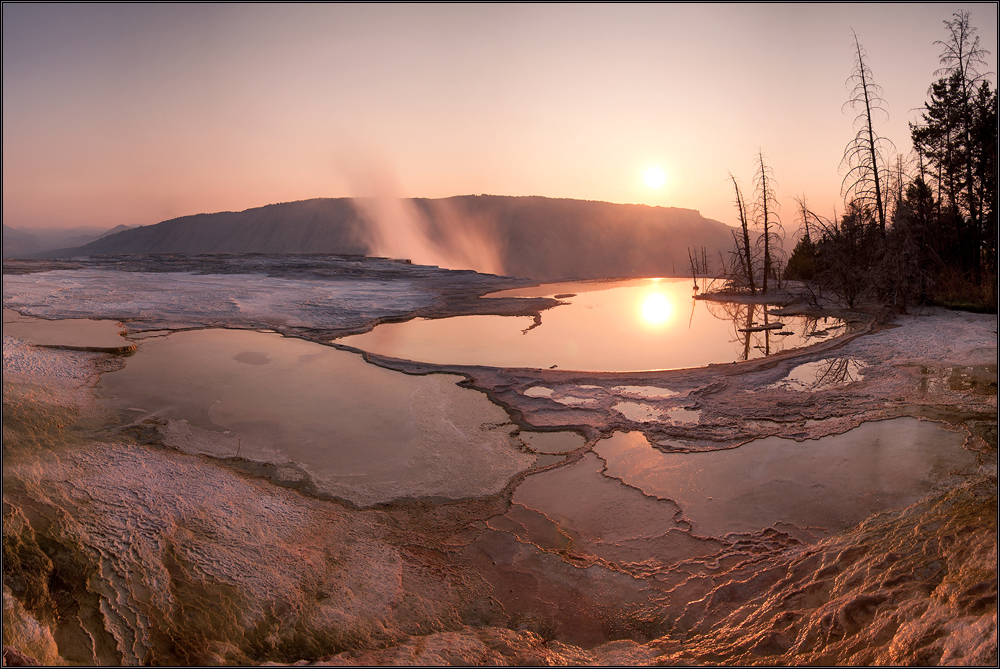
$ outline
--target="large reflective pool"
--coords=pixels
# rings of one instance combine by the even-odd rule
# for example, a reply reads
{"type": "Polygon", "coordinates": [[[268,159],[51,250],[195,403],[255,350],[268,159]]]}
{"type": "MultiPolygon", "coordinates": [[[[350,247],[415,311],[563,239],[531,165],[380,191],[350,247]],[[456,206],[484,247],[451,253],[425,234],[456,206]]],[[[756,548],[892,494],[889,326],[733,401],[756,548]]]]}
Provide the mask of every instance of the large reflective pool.
{"type": "Polygon", "coordinates": [[[461,377],[441,374],[408,376],[367,364],[359,356],[318,344],[254,331],[203,330],[146,338],[122,370],[102,375],[99,392],[110,407],[141,412],[140,419],[161,423],[167,444],[186,451],[276,465],[279,478],[307,481],[319,491],[363,506],[405,497],[471,497],[498,493],[513,475],[536,462],[511,435],[513,427],[505,412],[481,393],[456,386],[461,377]]]}
{"type": "Polygon", "coordinates": [[[552,368],[592,371],[634,371],[687,368],[752,359],[807,345],[820,338],[843,333],[844,322],[834,319],[813,319],[799,316],[779,318],[769,313],[770,305],[722,303],[693,299],[691,280],[674,278],[556,283],[494,294],[509,297],[555,297],[566,303],[542,312],[540,325],[530,317],[470,316],[439,319],[417,319],[407,322],[378,325],[372,332],[338,339],[337,343],[396,358],[441,364],[482,365],[499,367],[552,368]]]}

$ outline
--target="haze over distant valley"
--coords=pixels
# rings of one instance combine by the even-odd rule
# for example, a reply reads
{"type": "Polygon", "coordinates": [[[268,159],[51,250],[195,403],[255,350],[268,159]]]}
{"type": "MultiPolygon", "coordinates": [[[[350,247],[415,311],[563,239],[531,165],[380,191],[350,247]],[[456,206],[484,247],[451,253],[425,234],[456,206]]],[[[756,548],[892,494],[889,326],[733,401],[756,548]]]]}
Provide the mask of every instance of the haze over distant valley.
{"type": "Polygon", "coordinates": [[[119,232],[81,246],[40,255],[58,256],[178,253],[315,253],[371,255],[408,259],[416,263],[544,280],[688,274],[688,249],[704,250],[712,266],[718,268],[720,253],[727,253],[732,243],[731,227],[688,209],[540,197],[468,196],[437,199],[320,198],[265,206],[242,211],[191,215],[119,232]]]}
{"type": "Polygon", "coordinates": [[[49,253],[57,249],[63,249],[84,245],[105,236],[129,229],[134,226],[120,225],[110,229],[94,226],[80,226],[69,228],[52,227],[48,228],[17,228],[3,224],[2,257],[7,258],[26,257],[49,253]]]}

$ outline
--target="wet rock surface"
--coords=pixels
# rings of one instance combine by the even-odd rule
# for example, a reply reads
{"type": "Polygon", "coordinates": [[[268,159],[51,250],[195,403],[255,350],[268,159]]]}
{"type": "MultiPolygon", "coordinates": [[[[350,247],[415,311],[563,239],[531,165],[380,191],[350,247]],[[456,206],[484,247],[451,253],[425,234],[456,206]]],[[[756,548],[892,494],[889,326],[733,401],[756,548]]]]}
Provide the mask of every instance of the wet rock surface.
{"type": "MultiPolygon", "coordinates": [[[[996,660],[996,317],[927,310],[798,350],[751,362],[689,370],[611,374],[438,365],[364,356],[402,379],[433,379],[505,411],[499,485],[450,496],[422,492],[362,505],[289,476],[277,459],[195,449],[177,433],[179,417],[98,403],[99,383],[140,358],[41,348],[4,336],[4,644],[21,657],[47,663],[276,664],[994,664],[996,660]],[[772,514],[756,527],[699,526],[696,506],[714,503],[627,475],[619,440],[626,436],[658,459],[754,451],[765,439],[803,448],[898,420],[927,437],[924,451],[950,453],[932,478],[836,527],[772,514]],[[802,365],[820,374],[822,383],[803,382],[802,365]]],[[[466,314],[500,279],[402,266],[432,279],[403,278],[358,261],[366,275],[341,310],[314,257],[287,271],[274,259],[181,259],[151,268],[148,258],[4,276],[4,306],[47,318],[99,317],[122,320],[139,347],[182,328],[276,329],[305,338],[327,337],[336,318],[359,330],[382,318],[405,318],[427,307],[466,314]],[[134,308],[100,298],[99,285],[118,296],[167,266],[165,281],[190,282],[190,292],[148,290],[134,308]],[[278,325],[266,307],[289,295],[312,295],[288,308],[278,325]],[[392,310],[379,306],[393,289],[400,300],[392,310]],[[235,307],[241,284],[257,291],[235,307]],[[294,291],[299,270],[315,277],[294,291]]],[[[275,362],[266,351],[243,347],[232,365],[259,372],[275,362]]],[[[842,495],[816,493],[816,501],[835,509],[842,495]]]]}
{"type": "Polygon", "coordinates": [[[211,327],[264,329],[321,342],[341,335],[367,331],[381,322],[424,316],[430,318],[462,314],[535,315],[558,302],[550,299],[517,300],[501,298],[480,299],[480,295],[518,286],[533,285],[533,281],[409,264],[404,261],[359,256],[230,254],[165,254],[146,256],[113,256],[78,259],[70,262],[37,260],[4,260],[4,306],[24,314],[46,318],[101,318],[122,321],[130,332],[211,327]]]}

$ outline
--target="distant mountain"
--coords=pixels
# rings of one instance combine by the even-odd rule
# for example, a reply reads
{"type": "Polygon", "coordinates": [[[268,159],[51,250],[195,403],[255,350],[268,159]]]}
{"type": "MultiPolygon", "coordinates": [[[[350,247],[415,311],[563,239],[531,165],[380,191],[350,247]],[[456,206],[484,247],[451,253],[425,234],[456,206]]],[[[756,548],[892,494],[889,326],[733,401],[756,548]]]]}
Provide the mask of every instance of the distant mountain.
{"type": "Polygon", "coordinates": [[[727,252],[732,244],[731,227],[687,209],[551,198],[480,195],[446,198],[387,201],[349,198],[317,199],[269,205],[244,211],[186,216],[112,234],[75,249],[64,250],[51,257],[94,255],[181,253],[319,253],[373,255],[412,259],[415,263],[430,264],[546,280],[684,274],[688,273],[688,248],[706,248],[711,263],[718,265],[718,251],[727,252]]]}
{"type": "Polygon", "coordinates": [[[38,256],[84,245],[107,235],[130,229],[131,226],[121,225],[111,229],[92,227],[54,228],[14,228],[3,224],[2,256],[6,258],[38,256]]]}

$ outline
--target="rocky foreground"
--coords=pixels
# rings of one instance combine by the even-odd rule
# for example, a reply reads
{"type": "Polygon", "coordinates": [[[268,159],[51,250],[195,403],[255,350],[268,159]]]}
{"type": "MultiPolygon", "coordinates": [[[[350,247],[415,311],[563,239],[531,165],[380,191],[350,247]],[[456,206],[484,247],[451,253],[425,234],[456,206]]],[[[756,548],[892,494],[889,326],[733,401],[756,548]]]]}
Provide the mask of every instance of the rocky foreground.
{"type": "MultiPolygon", "coordinates": [[[[889,323],[860,325],[846,336],[762,360],[689,370],[621,374],[438,366],[367,356],[373,363],[408,375],[445,372],[458,375],[471,396],[484,396],[507,414],[484,428],[507,435],[490,455],[517,465],[493,493],[409,496],[367,505],[327,494],[260,458],[186,443],[171,420],[116,408],[103,400],[99,377],[130,364],[128,355],[38,347],[4,332],[3,412],[4,626],[5,661],[51,664],[757,664],[995,664],[997,660],[996,317],[932,309],[899,316],[889,323]],[[745,450],[760,437],[808,445],[832,435],[853,435],[880,421],[930,432],[960,451],[919,493],[895,501],[847,499],[836,491],[852,477],[830,473],[802,496],[832,510],[831,520],[799,521],[780,511],[757,529],[715,529],[696,507],[657,490],[622,454],[641,441],[644,457],[745,450]],[[795,375],[805,364],[839,371],[839,377],[795,375]],[[537,434],[571,435],[561,448],[537,434]]],[[[550,303],[481,299],[477,295],[511,285],[507,280],[400,265],[334,260],[287,269],[260,257],[239,259],[179,258],[166,268],[135,260],[61,266],[21,264],[4,270],[4,307],[40,319],[95,317],[122,321],[135,342],[181,330],[209,327],[273,330],[314,342],[422,313],[537,313],[550,303]]]]}

